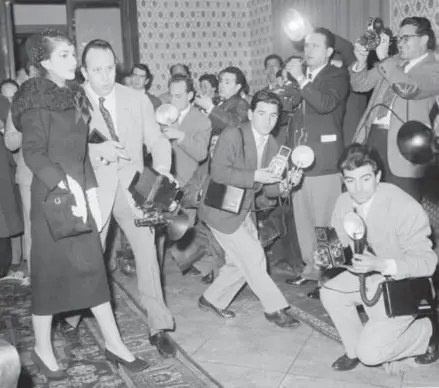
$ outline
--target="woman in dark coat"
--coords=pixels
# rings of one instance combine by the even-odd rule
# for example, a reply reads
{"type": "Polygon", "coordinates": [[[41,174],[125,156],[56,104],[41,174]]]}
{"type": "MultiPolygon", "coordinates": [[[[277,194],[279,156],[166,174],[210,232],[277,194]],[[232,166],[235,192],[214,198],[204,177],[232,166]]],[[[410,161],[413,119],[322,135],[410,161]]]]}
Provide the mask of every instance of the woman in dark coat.
{"type": "Polygon", "coordinates": [[[34,50],[34,64],[44,76],[27,80],[15,95],[12,107],[12,116],[15,126],[23,132],[23,155],[26,163],[34,175],[31,188],[31,230],[32,240],[31,257],[32,317],[36,343],[32,357],[40,372],[53,379],[62,379],[68,376],[59,368],[51,344],[51,324],[53,315],[62,312],[90,308],[98,321],[105,340],[106,349],[105,354],[109,361],[119,362],[132,370],[141,370],[148,366],[145,361],[135,358],[122,342],[110,304],[110,296],[100,239],[96,228],[102,228],[97,198],[96,181],[87,152],[88,127],[87,123],[89,103],[82,88],[66,81],[74,80],[77,63],[73,43],[60,32],[47,30],[41,34],[34,50]],[[75,196],[76,206],[72,207],[72,214],[92,224],[92,232],[72,237],[66,237],[55,241],[50,231],[43,208],[43,202],[49,192],[64,192],[69,189],[75,196]]]}
{"type": "MultiPolygon", "coordinates": [[[[18,188],[15,182],[15,164],[11,154],[5,145],[3,136],[0,136],[0,278],[6,276],[12,260],[12,256],[11,237],[18,235],[23,232],[23,222],[22,218],[20,196],[18,188]]],[[[9,103],[6,98],[0,95],[0,119],[4,125],[9,111],[9,103]]]]}

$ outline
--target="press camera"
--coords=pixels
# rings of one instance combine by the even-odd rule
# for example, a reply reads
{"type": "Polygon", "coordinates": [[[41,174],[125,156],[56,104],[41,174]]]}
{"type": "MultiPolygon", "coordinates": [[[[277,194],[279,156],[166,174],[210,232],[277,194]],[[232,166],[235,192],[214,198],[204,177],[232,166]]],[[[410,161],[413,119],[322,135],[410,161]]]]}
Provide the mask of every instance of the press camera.
{"type": "Polygon", "coordinates": [[[143,211],[143,218],[134,219],[136,227],[167,227],[167,231],[170,239],[175,241],[180,239],[186,232],[188,228],[188,218],[187,214],[183,212],[180,205],[183,195],[176,182],[146,166],[143,173],[137,172],[134,177],[128,189],[132,196],[137,207],[143,211]]]}
{"type": "Polygon", "coordinates": [[[380,18],[375,18],[369,17],[367,25],[367,31],[360,37],[359,42],[362,45],[368,50],[374,50],[378,47],[381,42],[381,34],[383,33],[387,34],[390,38],[390,44],[396,43],[396,37],[393,37],[392,31],[384,26],[384,21],[380,18]]]}

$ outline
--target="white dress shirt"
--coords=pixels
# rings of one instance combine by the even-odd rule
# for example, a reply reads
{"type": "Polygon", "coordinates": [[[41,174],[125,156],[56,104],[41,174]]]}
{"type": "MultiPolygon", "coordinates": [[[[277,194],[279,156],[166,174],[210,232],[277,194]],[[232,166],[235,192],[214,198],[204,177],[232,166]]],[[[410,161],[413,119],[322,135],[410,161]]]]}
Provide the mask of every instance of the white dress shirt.
{"type": "MultiPolygon", "coordinates": [[[[112,119],[115,130],[117,135],[119,134],[118,131],[117,123],[116,96],[115,88],[114,87],[110,94],[104,97],[104,104],[103,102],[104,107],[108,110],[112,119]]],[[[89,84],[88,83],[85,87],[89,96],[90,96],[98,107],[99,107],[100,104],[99,99],[101,96],[97,95],[93,90],[89,84]]]]}
{"type": "Polygon", "coordinates": [[[266,143],[268,140],[269,134],[267,135],[262,135],[252,127],[252,131],[255,139],[257,152],[257,169],[261,168],[262,163],[262,159],[266,143]]]}
{"type": "Polygon", "coordinates": [[[189,103],[188,107],[181,111],[178,118],[178,124],[181,124],[183,120],[188,113],[191,108],[191,106],[189,103]]]}
{"type": "MultiPolygon", "coordinates": [[[[356,204],[354,201],[354,207],[356,210],[358,214],[365,221],[369,212],[370,208],[371,205],[375,197],[375,195],[373,195],[368,201],[362,204],[356,204]]],[[[397,265],[395,260],[393,259],[386,259],[387,266],[386,269],[381,273],[386,276],[391,276],[396,274],[397,272],[397,265]]]]}

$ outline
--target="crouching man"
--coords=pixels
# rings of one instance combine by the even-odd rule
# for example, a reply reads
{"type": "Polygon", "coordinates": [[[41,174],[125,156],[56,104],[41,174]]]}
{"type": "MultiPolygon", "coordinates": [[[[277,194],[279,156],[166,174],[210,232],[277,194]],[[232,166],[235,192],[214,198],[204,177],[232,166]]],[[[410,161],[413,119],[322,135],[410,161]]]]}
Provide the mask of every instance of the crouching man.
{"type": "Polygon", "coordinates": [[[221,268],[218,276],[199,300],[199,308],[213,312],[223,318],[233,318],[236,314],[227,308],[246,282],[262,303],[266,319],[282,327],[295,327],[300,324],[288,311],[289,305],[282,293],[267,272],[266,256],[259,240],[255,223],[254,202],[254,194],[262,189],[267,197],[275,197],[283,193],[287,194],[302,178],[302,172],[289,172],[285,181],[278,178],[266,168],[280,147],[270,134],[277,122],[281,106],[280,100],[273,92],[259,91],[253,97],[248,114],[250,122],[238,127],[229,127],[220,135],[210,166],[210,176],[204,188],[198,215],[200,220],[208,225],[216,239],[225,251],[225,265],[221,268]],[[245,191],[241,207],[237,212],[233,213],[214,206],[206,197],[210,182],[232,186],[245,191]]]}
{"type": "Polygon", "coordinates": [[[413,356],[418,364],[428,364],[438,360],[439,354],[432,322],[429,318],[417,318],[413,316],[401,316],[390,319],[386,314],[382,295],[376,304],[371,307],[366,306],[360,295],[358,274],[374,273],[366,278],[367,297],[372,298],[385,275],[397,280],[416,277],[431,277],[435,271],[438,259],[432,248],[432,244],[429,238],[431,232],[428,217],[420,204],[409,195],[395,185],[387,183],[380,183],[381,173],[377,153],[369,148],[358,144],[354,144],[346,149],[339,162],[338,168],[347,189],[337,200],[332,218],[332,224],[344,246],[354,245],[343,228],[344,217],[349,212],[356,211],[366,223],[368,243],[374,253],[354,254],[351,267],[325,283],[321,288],[320,297],[323,304],[339,332],[346,353],[334,362],[333,368],[340,371],[352,370],[361,362],[369,367],[413,356]],[[364,326],[355,307],[363,304],[369,319],[364,326]]]}

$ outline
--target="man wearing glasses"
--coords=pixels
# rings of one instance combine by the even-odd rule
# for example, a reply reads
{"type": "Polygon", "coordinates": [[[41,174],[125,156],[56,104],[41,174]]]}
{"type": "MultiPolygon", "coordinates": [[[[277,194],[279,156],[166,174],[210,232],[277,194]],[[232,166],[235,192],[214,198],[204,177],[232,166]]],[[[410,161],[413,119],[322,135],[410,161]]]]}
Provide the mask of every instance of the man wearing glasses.
{"type": "Polygon", "coordinates": [[[401,23],[397,39],[399,54],[387,58],[389,40],[388,36],[383,34],[381,43],[377,50],[377,54],[380,60],[379,64],[368,71],[366,66],[367,52],[366,48],[358,43],[355,44],[355,53],[357,60],[351,67],[351,84],[354,91],[361,92],[366,92],[373,89],[372,96],[354,137],[354,142],[366,143],[377,150],[384,163],[383,168],[384,180],[399,187],[420,202],[421,196],[421,178],[425,175],[426,166],[414,165],[406,160],[399,151],[397,144],[397,133],[403,123],[412,120],[417,120],[431,127],[429,114],[435,103],[435,98],[439,93],[439,62],[435,59],[434,52],[436,41],[435,35],[429,20],[423,17],[407,17],[401,23]]]}

